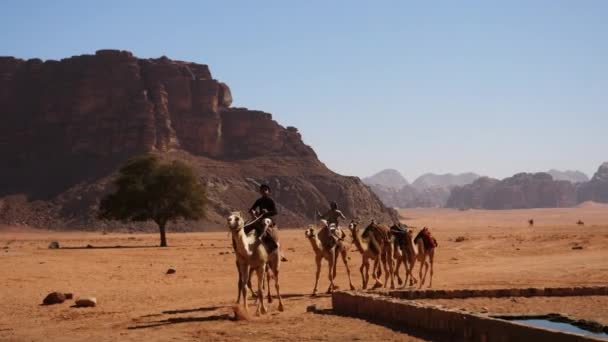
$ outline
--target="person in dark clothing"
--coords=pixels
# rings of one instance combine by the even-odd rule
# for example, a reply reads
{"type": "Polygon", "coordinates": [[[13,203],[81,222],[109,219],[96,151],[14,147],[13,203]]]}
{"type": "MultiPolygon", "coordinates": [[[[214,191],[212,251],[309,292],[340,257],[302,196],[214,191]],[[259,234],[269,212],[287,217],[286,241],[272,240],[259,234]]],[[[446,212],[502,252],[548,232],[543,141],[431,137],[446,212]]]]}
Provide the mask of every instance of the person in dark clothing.
{"type": "MultiPolygon", "coordinates": [[[[272,251],[278,246],[276,241],[272,237],[273,234],[266,234],[267,227],[264,224],[263,220],[266,218],[271,218],[277,215],[277,209],[274,201],[270,196],[270,187],[263,183],[260,187],[260,191],[261,197],[256,200],[249,211],[252,216],[253,220],[245,225],[244,229],[246,234],[250,233],[253,229],[256,231],[256,235],[258,239],[263,241],[272,251]]],[[[274,226],[274,222],[273,220],[272,226],[274,226]]]]}
{"type": "Polygon", "coordinates": [[[329,229],[330,235],[335,243],[343,239],[344,235],[339,225],[339,218],[346,219],[343,213],[339,210],[336,202],[332,201],[330,204],[330,208],[327,212],[322,215],[317,211],[317,216],[326,224],[326,228],[329,229]]]}

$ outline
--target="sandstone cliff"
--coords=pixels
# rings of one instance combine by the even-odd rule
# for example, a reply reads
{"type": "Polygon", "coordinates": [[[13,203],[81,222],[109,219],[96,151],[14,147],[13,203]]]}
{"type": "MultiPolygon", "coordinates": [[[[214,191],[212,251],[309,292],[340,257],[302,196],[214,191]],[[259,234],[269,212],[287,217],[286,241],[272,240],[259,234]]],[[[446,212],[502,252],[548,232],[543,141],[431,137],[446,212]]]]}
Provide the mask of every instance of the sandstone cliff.
{"type": "Polygon", "coordinates": [[[588,201],[592,201],[608,203],[608,162],[604,162],[598,169],[591,180],[587,182],[580,184],[578,190],[578,201],[581,202],[588,201]]]}
{"type": "Polygon", "coordinates": [[[453,189],[446,205],[447,207],[458,208],[508,209],[535,208],[562,207],[569,207],[577,204],[576,187],[569,181],[556,181],[547,173],[520,173],[500,181],[483,177],[469,185],[453,189]]]}
{"type": "Polygon", "coordinates": [[[102,50],[92,55],[76,56],[59,61],[0,57],[0,154],[4,158],[0,168],[0,223],[19,223],[50,227],[90,228],[108,224],[94,220],[95,209],[100,196],[108,191],[112,173],[129,157],[144,152],[158,153],[162,158],[185,160],[195,167],[208,185],[211,203],[208,209],[209,219],[203,222],[179,225],[185,229],[222,226],[227,212],[236,209],[245,210],[257,195],[256,186],[261,182],[270,182],[280,207],[279,222],[284,226],[300,225],[311,221],[314,209],[326,207],[329,200],[337,200],[348,217],[375,218],[385,221],[396,220],[396,213],[382,205],[376,196],[357,178],[337,175],[320,162],[312,149],[304,144],[297,128],[280,126],[269,113],[243,108],[231,108],[232,94],[227,85],[213,78],[207,65],[171,60],[165,57],[154,59],[138,59],[128,51],[102,50]]]}

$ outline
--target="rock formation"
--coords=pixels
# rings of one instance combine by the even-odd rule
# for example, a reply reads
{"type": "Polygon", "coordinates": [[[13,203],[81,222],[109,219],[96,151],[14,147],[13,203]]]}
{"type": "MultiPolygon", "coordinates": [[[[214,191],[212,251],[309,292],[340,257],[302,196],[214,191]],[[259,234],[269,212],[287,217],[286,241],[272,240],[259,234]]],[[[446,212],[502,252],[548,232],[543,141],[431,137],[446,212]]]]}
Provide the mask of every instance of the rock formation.
{"type": "Polygon", "coordinates": [[[554,169],[552,169],[546,172],[551,175],[554,180],[562,180],[569,181],[573,183],[581,183],[589,181],[589,179],[587,175],[580,171],[575,171],[569,170],[565,171],[561,171],[554,169]]]}
{"type": "Polygon", "coordinates": [[[578,202],[592,201],[599,202],[608,203],[608,162],[604,162],[598,169],[591,180],[585,183],[579,184],[578,191],[578,202]]]}
{"type": "Polygon", "coordinates": [[[372,185],[380,186],[384,188],[393,189],[397,190],[409,184],[406,179],[402,176],[400,172],[394,169],[385,169],[371,176],[362,179],[364,183],[371,186],[372,185]]]}
{"type": "MultiPolygon", "coordinates": [[[[375,195],[356,178],[337,175],[320,162],[312,149],[304,144],[297,128],[280,126],[269,113],[241,108],[232,108],[232,93],[227,85],[213,78],[207,65],[171,60],[166,57],[140,60],[127,51],[101,50],[92,55],[76,56],[59,61],[34,59],[24,60],[11,57],[0,57],[0,152],[4,160],[0,167],[0,222],[29,224],[34,226],[88,228],[107,224],[95,220],[95,211],[100,196],[109,191],[112,174],[128,157],[145,152],[157,153],[163,158],[184,160],[196,168],[208,186],[210,201],[207,222],[190,224],[198,228],[222,224],[226,213],[235,209],[245,210],[257,196],[256,185],[261,182],[269,182],[279,205],[280,214],[279,223],[285,226],[310,222],[315,208],[325,207],[330,199],[338,201],[346,214],[352,217],[376,217],[380,220],[391,221],[396,218],[395,212],[384,207],[375,195]]],[[[184,223],[177,226],[187,229],[193,228],[184,223]]]]}
{"type": "Polygon", "coordinates": [[[453,189],[445,206],[455,208],[511,209],[532,208],[567,207],[577,205],[576,188],[571,182],[554,180],[548,173],[520,173],[500,181],[483,177],[469,185],[453,189]]]}

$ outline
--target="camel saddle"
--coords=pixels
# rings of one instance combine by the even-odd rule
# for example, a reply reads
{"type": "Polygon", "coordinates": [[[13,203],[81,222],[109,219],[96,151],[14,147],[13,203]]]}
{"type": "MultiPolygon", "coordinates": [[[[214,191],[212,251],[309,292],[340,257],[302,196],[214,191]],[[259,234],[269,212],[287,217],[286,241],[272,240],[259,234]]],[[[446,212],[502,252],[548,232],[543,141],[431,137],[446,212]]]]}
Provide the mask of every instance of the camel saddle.
{"type": "Polygon", "coordinates": [[[405,242],[405,238],[407,233],[407,225],[396,224],[390,227],[391,234],[395,237],[396,242],[398,246],[402,246],[405,242]]]}
{"type": "Polygon", "coordinates": [[[438,246],[438,244],[436,240],[431,234],[430,230],[429,229],[425,227],[417,234],[414,240],[414,242],[421,238],[423,242],[425,249],[430,249],[434,248],[438,246]]]}

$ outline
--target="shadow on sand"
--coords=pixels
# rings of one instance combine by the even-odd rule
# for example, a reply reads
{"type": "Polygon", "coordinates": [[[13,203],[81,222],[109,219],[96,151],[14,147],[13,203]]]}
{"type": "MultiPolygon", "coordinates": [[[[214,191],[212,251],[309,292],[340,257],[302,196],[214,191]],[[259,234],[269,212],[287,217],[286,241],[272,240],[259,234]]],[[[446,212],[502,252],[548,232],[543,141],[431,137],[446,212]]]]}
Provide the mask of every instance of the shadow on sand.
{"type": "MultiPolygon", "coordinates": [[[[235,320],[234,315],[226,313],[199,317],[195,316],[185,317],[172,317],[161,320],[136,323],[136,325],[127,327],[128,330],[150,328],[167,325],[183,323],[202,322],[226,320],[235,320]]],[[[142,318],[148,318],[162,316],[163,314],[170,315],[198,312],[209,312],[218,310],[231,308],[231,306],[210,306],[206,307],[203,307],[191,309],[180,309],[163,311],[161,314],[151,314],[140,317],[142,318]]]]}
{"type": "Polygon", "coordinates": [[[84,246],[64,247],[56,248],[54,249],[61,250],[70,250],[91,249],[126,249],[145,248],[160,248],[160,247],[156,245],[136,246],[124,246],[120,245],[110,246],[100,246],[86,245],[88,246],[84,246]]]}

